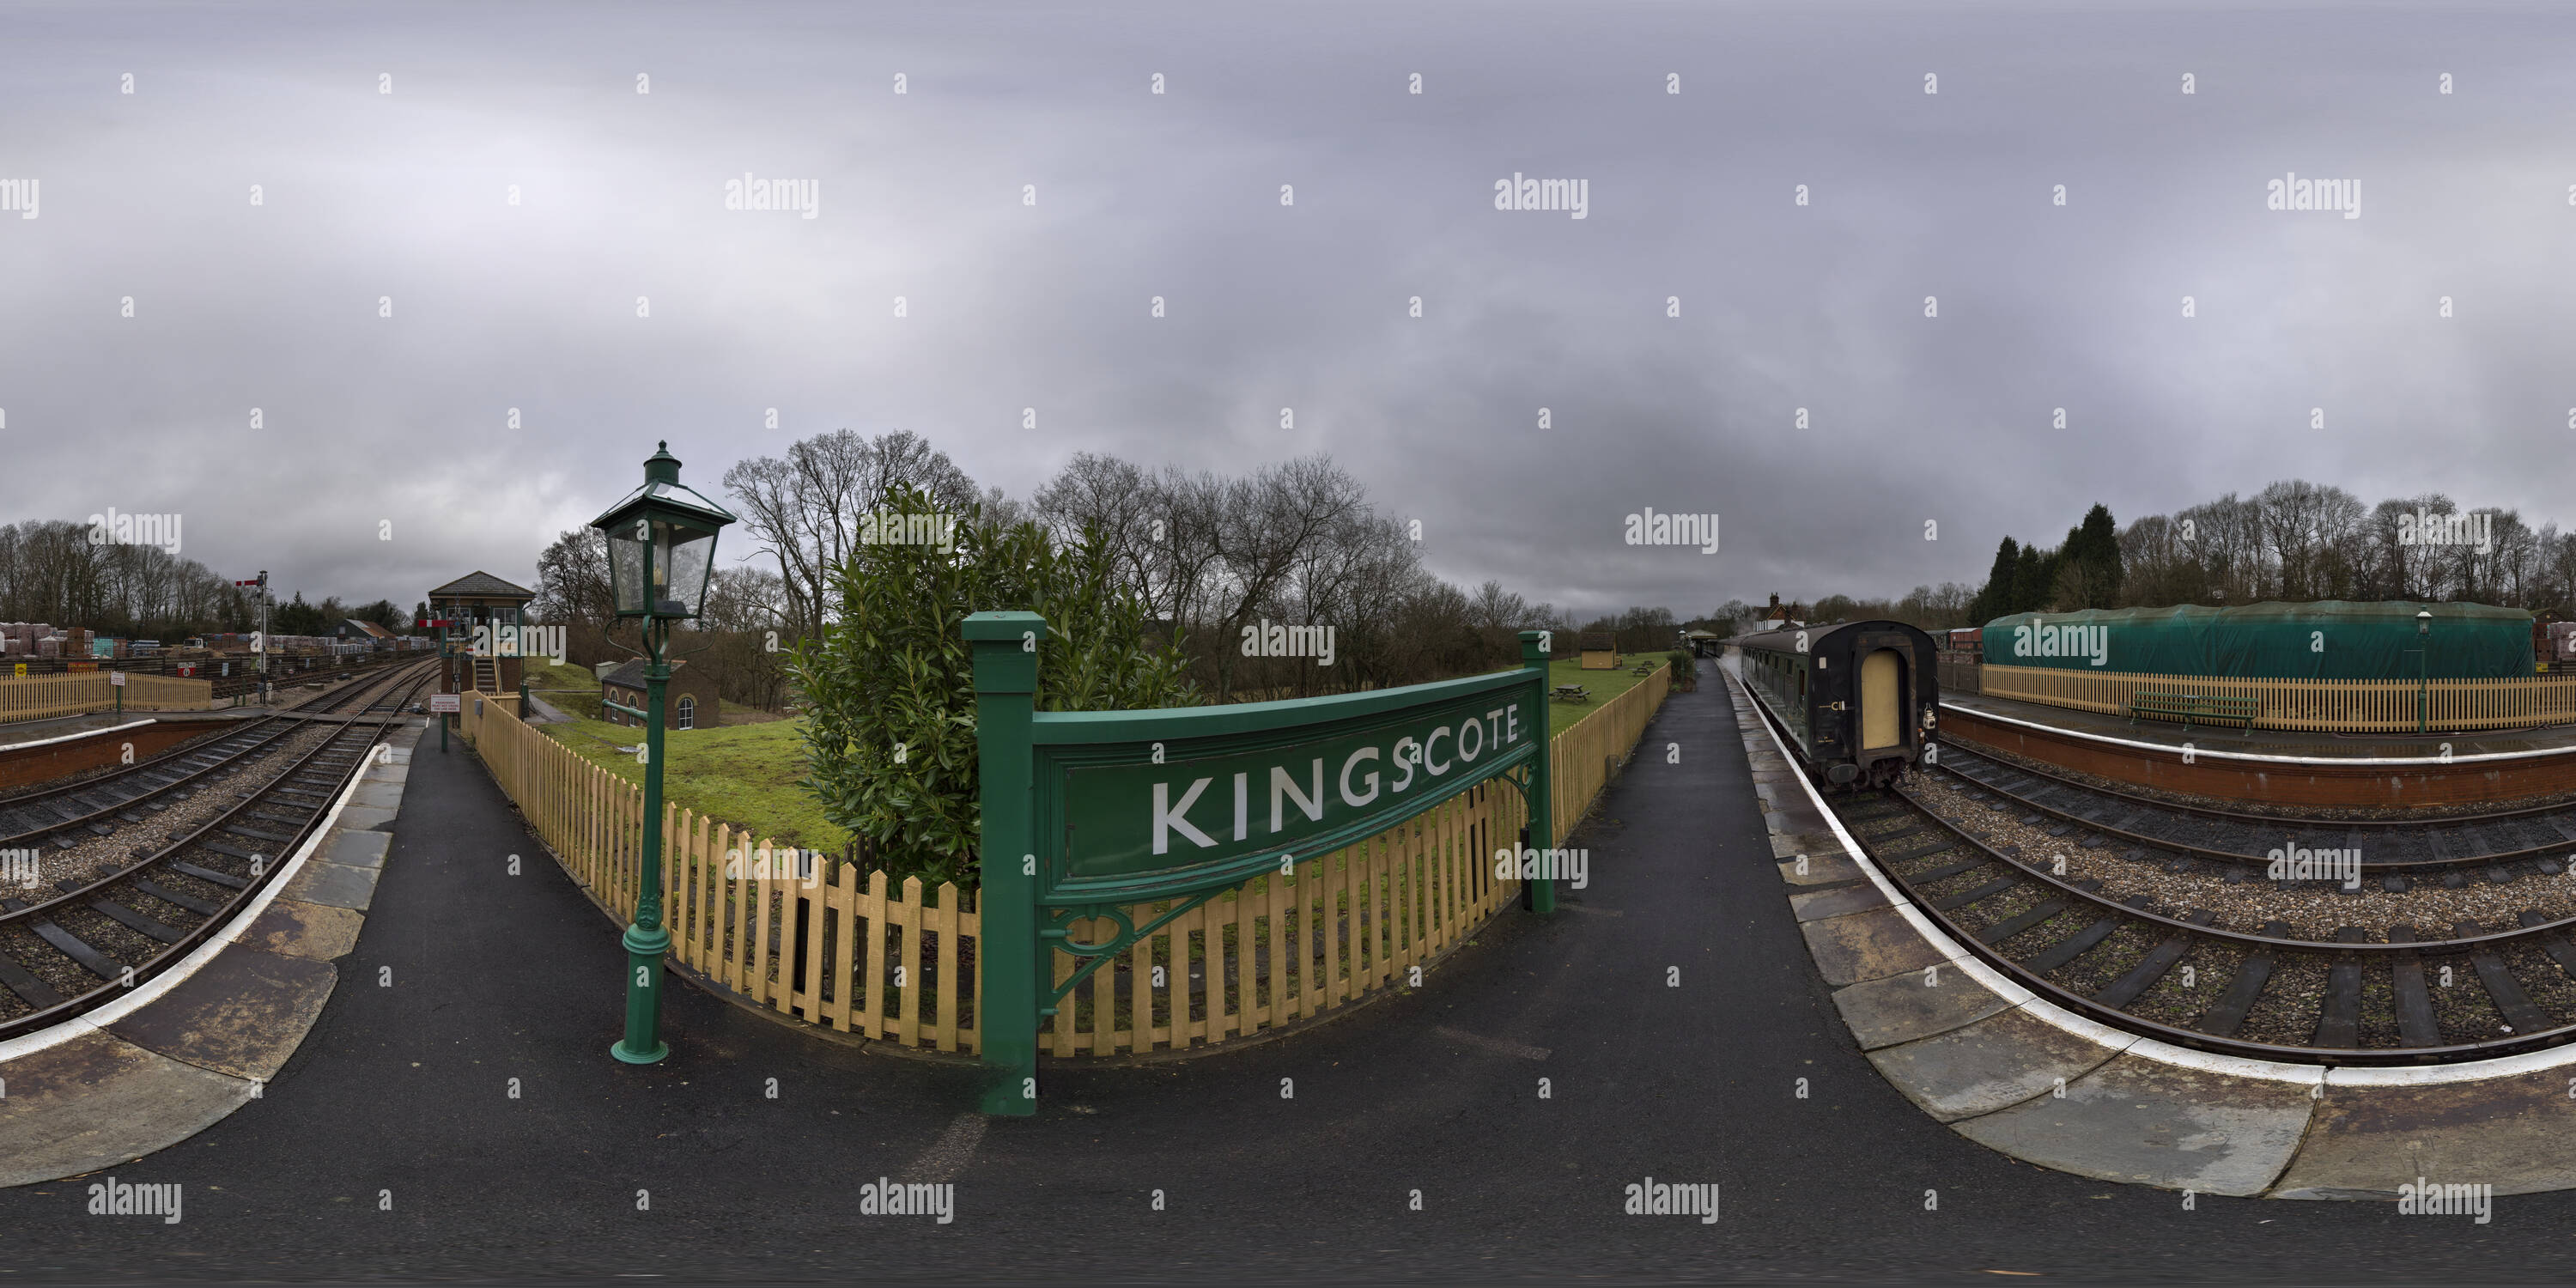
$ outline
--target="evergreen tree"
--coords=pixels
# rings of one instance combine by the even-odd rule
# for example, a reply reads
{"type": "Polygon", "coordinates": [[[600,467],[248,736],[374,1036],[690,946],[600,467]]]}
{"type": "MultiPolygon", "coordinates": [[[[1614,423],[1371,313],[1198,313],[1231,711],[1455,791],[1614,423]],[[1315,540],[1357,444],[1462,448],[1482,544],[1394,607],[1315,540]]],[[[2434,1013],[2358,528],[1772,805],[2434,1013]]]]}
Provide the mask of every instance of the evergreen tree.
{"type": "Polygon", "coordinates": [[[2083,588],[2083,603],[2079,607],[2106,608],[2118,605],[2124,574],[2116,523],[2106,506],[2096,502],[2088,511],[2079,527],[2070,536],[2066,550],[2078,568],[2083,588]]]}
{"type": "Polygon", "coordinates": [[[2045,611],[2051,603],[2057,562],[2062,552],[2055,551],[2043,552],[2035,546],[2027,545],[2021,548],[2011,585],[2011,602],[2006,613],[2021,613],[2045,611]]]}
{"type": "Polygon", "coordinates": [[[2012,584],[2019,557],[2020,547],[2013,537],[2005,536],[1999,545],[1988,578],[1971,603],[1970,616],[1974,624],[1980,625],[2013,611],[2011,599],[2012,584]]]}

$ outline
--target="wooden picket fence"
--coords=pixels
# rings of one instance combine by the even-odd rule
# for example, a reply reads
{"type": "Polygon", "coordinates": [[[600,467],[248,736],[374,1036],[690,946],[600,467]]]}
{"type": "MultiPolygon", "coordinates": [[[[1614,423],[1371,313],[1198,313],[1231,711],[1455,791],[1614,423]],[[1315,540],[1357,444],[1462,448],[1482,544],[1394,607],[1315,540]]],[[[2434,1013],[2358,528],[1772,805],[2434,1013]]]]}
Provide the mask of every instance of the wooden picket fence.
{"type": "Polygon", "coordinates": [[[2418,681],[2246,679],[2084,671],[1988,664],[1981,668],[1980,681],[1984,695],[2124,716],[2138,691],[2253,699],[2261,712],[2255,727],[2328,732],[2413,732],[2419,725],[2419,703],[2428,708],[2424,721],[2430,729],[2444,732],[2535,727],[2576,719],[2576,676],[2433,680],[2419,688],[2418,681]]]}
{"type": "MultiPolygon", "coordinates": [[[[108,671],[0,679],[0,723],[44,719],[116,709],[119,701],[108,671]]],[[[208,710],[212,703],[212,681],[142,674],[127,674],[123,706],[128,711],[208,710]]]]}
{"type": "Polygon", "coordinates": [[[1672,682],[1669,663],[1659,663],[1655,672],[1611,699],[1554,738],[1552,770],[1552,815],[1558,842],[1568,834],[1606,783],[1616,762],[1630,754],[1646,725],[1665,700],[1672,682]]]}
{"type": "MultiPolygon", "coordinates": [[[[1061,1001],[1040,1042],[1059,1057],[1190,1049],[1242,1038],[1341,1007],[1379,989],[1409,986],[1412,971],[1461,944],[1519,892],[1519,878],[1498,875],[1497,852],[1516,846],[1527,813],[1518,790],[1490,780],[1368,841],[1247,882],[1188,911],[1094,972],[1061,1001]]],[[[969,890],[833,863],[830,856],[781,847],[665,802],[665,919],[678,965],[784,1016],[866,1038],[949,1052],[977,1051],[979,917],[969,890]]],[[[641,787],[588,761],[476,693],[461,704],[460,731],[569,874],[616,921],[633,916],[643,817],[641,787]]],[[[1660,670],[1557,736],[1553,743],[1557,840],[1569,832],[1667,694],[1670,677],[1660,670]]],[[[1114,927],[1106,917],[1073,924],[1075,942],[1102,941],[1114,927]]],[[[1172,906],[1158,901],[1125,909],[1139,926],[1172,906]]],[[[1060,985],[1080,964],[1061,950],[1053,956],[1060,985]]]]}

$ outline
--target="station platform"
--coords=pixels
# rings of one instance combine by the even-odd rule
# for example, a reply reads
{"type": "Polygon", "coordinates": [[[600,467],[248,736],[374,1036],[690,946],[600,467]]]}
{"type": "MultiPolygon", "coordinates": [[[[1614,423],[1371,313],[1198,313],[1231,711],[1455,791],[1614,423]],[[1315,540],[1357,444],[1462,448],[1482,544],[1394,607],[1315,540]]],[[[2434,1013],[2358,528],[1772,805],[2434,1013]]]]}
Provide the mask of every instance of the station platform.
{"type": "MultiPolygon", "coordinates": [[[[411,747],[392,814],[341,822],[391,839],[366,858],[373,880],[329,870],[296,895],[353,932],[309,947],[297,972],[336,983],[254,1100],[226,1073],[224,1113],[146,1138],[175,1117],[88,1113],[98,1173],[0,1189],[15,1265],[130,1278],[493,1278],[634,1276],[693,1282],[847,1278],[854,1263],[976,1281],[1062,1276],[1069,1230],[1109,1231],[1080,1254],[1088,1277],[1173,1279],[1259,1264],[1280,1279],[1780,1279],[1787,1264],[1816,1279],[1956,1279],[1988,1269],[2057,1277],[2362,1279],[2419,1249],[2421,1233],[2368,1204],[2275,1205],[2205,1193],[2187,1210],[2169,1192],[2029,1165],[1918,1108],[1844,1022],[1850,1001],[1818,972],[1808,945],[1840,921],[1788,877],[1816,832],[1814,875],[1850,886],[1858,868],[1824,860],[1832,829],[1770,747],[1751,752],[1723,683],[1671,696],[1569,844],[1591,853],[1590,878],[1546,918],[1509,910],[1402,995],[1284,1039],[1153,1065],[1045,1061],[1039,1114],[991,1121],[975,1113],[980,1071],[818,1039],[691,985],[665,995],[666,1062],[642,1068],[615,1063],[628,963],[617,929],[547,854],[462,740],[411,747]],[[89,1216],[85,1187],[108,1180],[184,1187],[185,1222],[89,1216]],[[954,1220],[861,1214],[856,1194],[879,1180],[954,1185],[954,1220]],[[1673,1182],[1722,1186],[1720,1217],[1628,1215],[1628,1191],[1673,1182]]],[[[2576,1257],[2546,1238],[2459,1244],[2447,1268],[2461,1277],[2567,1277],[2576,1257]]],[[[2576,1217],[2576,1192],[2514,1198],[2511,1222],[2544,1231],[2576,1217]]],[[[2161,1152],[2198,1155],[2249,1118],[2235,1113],[2196,1126],[2161,1152]]],[[[310,1015],[319,985],[264,1005],[310,1015]]]]}
{"type": "Polygon", "coordinates": [[[2576,724],[2521,730],[2355,735],[2206,725],[2186,726],[2177,721],[2141,719],[2133,723],[2128,717],[1989,696],[1943,693],[1943,706],[2047,726],[2087,736],[2127,740],[2179,751],[2187,743],[2200,751],[2276,757],[2366,760],[2428,758],[2576,751],[2576,724]]]}

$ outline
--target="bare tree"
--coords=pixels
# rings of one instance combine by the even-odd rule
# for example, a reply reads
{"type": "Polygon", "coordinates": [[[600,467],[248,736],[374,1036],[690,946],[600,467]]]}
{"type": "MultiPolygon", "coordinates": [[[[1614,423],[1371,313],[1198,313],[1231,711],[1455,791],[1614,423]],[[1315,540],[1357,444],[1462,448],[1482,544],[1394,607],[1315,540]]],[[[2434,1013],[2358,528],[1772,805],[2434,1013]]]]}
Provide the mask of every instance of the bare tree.
{"type": "MultiPolygon", "coordinates": [[[[739,505],[745,529],[759,543],[758,554],[777,561],[789,624],[799,634],[818,634],[833,612],[828,591],[832,574],[861,536],[861,517],[878,506],[890,487],[925,488],[942,508],[961,515],[985,500],[970,477],[916,434],[899,430],[872,438],[845,428],[794,443],[783,458],[765,457],[736,462],[722,480],[739,505]]],[[[997,506],[1008,506],[997,491],[991,498],[997,506]]]]}

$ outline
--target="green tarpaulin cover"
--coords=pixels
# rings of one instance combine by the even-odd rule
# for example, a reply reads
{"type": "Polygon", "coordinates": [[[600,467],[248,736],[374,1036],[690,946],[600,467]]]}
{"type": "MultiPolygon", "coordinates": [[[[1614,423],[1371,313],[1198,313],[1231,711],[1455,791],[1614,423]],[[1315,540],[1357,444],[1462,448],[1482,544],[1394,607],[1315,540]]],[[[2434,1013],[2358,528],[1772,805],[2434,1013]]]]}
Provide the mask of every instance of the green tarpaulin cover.
{"type": "Polygon", "coordinates": [[[2439,679],[2528,677],[2534,673],[2531,614],[2526,611],[2466,603],[2320,601],[2223,607],[2184,606],[2014,615],[1996,619],[1982,627],[1982,660],[1991,665],[2234,678],[2413,679],[2419,675],[2418,646],[2429,646],[2424,673],[2439,679]],[[2431,613],[2430,633],[2418,636],[2417,612],[2431,613]]]}

